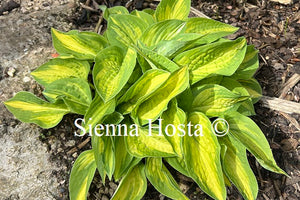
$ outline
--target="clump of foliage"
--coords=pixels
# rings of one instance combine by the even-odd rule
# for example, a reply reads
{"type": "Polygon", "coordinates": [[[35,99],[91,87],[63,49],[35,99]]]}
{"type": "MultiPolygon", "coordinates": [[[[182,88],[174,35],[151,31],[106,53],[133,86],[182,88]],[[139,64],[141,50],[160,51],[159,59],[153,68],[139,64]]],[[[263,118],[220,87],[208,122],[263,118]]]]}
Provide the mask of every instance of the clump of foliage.
{"type": "MultiPolygon", "coordinates": [[[[147,179],[159,192],[173,199],[187,199],[164,164],[167,163],[181,173],[193,179],[205,193],[215,199],[226,199],[226,185],[234,184],[245,199],[255,199],[258,191],[257,181],[248,163],[246,149],[250,152],[264,168],[277,173],[286,174],[275,163],[270,147],[262,131],[248,116],[256,114],[252,105],[261,97],[261,88],[253,76],[258,67],[258,59],[257,52],[252,45],[248,46],[244,37],[229,40],[224,37],[237,31],[237,28],[207,18],[188,18],[190,10],[190,0],[162,0],[156,10],[146,9],[142,11],[135,10],[130,13],[123,7],[113,7],[104,10],[104,17],[107,21],[107,29],[103,36],[90,32],[72,31],[65,33],[52,29],[53,45],[60,56],[51,60],[32,72],[32,77],[45,88],[43,94],[47,101],[41,99],[28,92],[20,92],[11,99],[5,102],[6,106],[20,121],[37,124],[43,128],[55,127],[67,113],[73,113],[84,115],[81,130],[89,130],[92,140],[92,149],[81,153],[73,167],[70,178],[70,199],[86,199],[96,168],[104,181],[106,177],[121,181],[112,199],[142,199],[147,187],[147,179]],[[138,124],[139,136],[111,136],[101,132],[101,124],[122,124],[138,124]],[[229,133],[221,138],[213,133],[211,121],[217,118],[224,118],[229,124],[229,133]],[[202,124],[203,136],[176,134],[182,131],[176,125],[189,124],[202,124]],[[153,123],[152,136],[148,136],[149,118],[153,123]],[[158,132],[158,125],[162,125],[163,135],[158,132]],[[167,124],[172,124],[178,128],[173,129],[167,124]],[[172,137],[166,133],[173,133],[172,137]]],[[[226,129],[223,125],[217,129],[226,129]]]]}

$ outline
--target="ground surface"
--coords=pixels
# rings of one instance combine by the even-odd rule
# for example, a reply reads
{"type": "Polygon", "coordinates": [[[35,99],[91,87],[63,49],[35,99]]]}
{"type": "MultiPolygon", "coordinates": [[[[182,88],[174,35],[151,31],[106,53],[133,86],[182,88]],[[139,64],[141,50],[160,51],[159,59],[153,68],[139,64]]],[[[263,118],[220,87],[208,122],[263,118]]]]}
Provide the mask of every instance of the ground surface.
{"type": "MultiPolygon", "coordinates": [[[[33,92],[37,95],[41,95],[41,89],[30,76],[30,72],[49,59],[55,52],[51,45],[50,26],[66,32],[71,29],[94,30],[99,17],[98,12],[89,11],[81,8],[78,0],[32,0],[15,1],[18,5],[8,0],[0,1],[0,150],[0,199],[68,199],[68,179],[72,164],[80,152],[89,148],[89,144],[82,145],[90,139],[74,137],[72,133],[75,128],[71,125],[76,116],[66,116],[56,129],[43,130],[34,125],[24,124],[15,119],[5,108],[2,103],[19,91],[25,90],[33,92]]],[[[245,36],[250,44],[254,44],[260,51],[260,68],[256,75],[263,88],[263,94],[272,97],[278,97],[282,94],[280,88],[286,82],[294,75],[300,72],[299,52],[300,46],[300,22],[299,1],[294,1],[293,5],[284,5],[273,2],[250,0],[246,3],[239,1],[193,1],[193,6],[211,18],[240,27],[239,31],[232,37],[245,36]]],[[[299,137],[300,133],[299,120],[299,115],[289,115],[265,108],[259,103],[256,106],[257,115],[253,117],[266,135],[270,144],[277,162],[292,178],[288,178],[269,172],[260,167],[250,155],[249,160],[252,168],[257,177],[260,189],[258,199],[300,199],[299,137]]],[[[91,187],[89,199],[109,199],[117,187],[116,183],[106,181],[105,188],[97,175],[91,187]]],[[[202,199],[207,198],[191,180],[172,171],[183,190],[190,199],[202,199]]],[[[293,85],[287,93],[283,95],[285,99],[296,102],[300,102],[300,82],[293,85]]],[[[143,1],[135,1],[131,4],[127,4],[130,9],[136,8],[154,7],[156,2],[151,0],[143,1]]],[[[149,187],[144,199],[167,199],[149,187]]],[[[228,188],[228,199],[242,199],[235,188],[228,188]]],[[[107,1],[110,6],[124,4],[128,1],[107,1]]],[[[101,4],[106,1],[96,1],[101,4]]],[[[92,8],[92,4],[87,4],[92,8]]]]}

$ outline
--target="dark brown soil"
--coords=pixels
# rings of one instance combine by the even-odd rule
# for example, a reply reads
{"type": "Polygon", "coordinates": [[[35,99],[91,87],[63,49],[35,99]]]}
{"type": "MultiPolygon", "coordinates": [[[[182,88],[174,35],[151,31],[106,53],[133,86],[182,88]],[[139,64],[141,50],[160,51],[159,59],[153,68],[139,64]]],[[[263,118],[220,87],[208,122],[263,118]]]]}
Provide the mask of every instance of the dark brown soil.
{"type": "MultiPolygon", "coordinates": [[[[299,57],[300,41],[300,14],[299,9],[300,5],[299,1],[294,1],[293,5],[283,5],[268,1],[264,1],[250,0],[245,3],[240,3],[236,0],[218,1],[209,0],[203,1],[197,1],[193,0],[192,6],[212,18],[241,28],[239,31],[230,38],[244,36],[248,39],[248,44],[254,44],[256,48],[260,50],[260,68],[256,74],[256,78],[260,83],[263,89],[263,95],[274,97],[281,96],[280,87],[296,73],[300,73],[300,61],[299,57]]],[[[249,162],[257,178],[259,186],[259,190],[258,199],[286,199],[293,200],[300,199],[300,170],[299,141],[300,131],[299,122],[300,116],[295,114],[290,115],[265,108],[258,102],[255,106],[257,115],[252,117],[264,132],[272,148],[275,159],[280,167],[286,171],[292,178],[288,178],[268,171],[259,166],[253,157],[249,153],[249,162]]],[[[68,126],[65,126],[63,121],[59,127],[44,133],[42,140],[49,144],[49,148],[51,148],[51,141],[60,140],[62,151],[53,150],[53,159],[58,159],[68,163],[71,170],[72,163],[81,151],[89,148],[89,144],[79,150],[76,149],[70,153],[71,147],[62,145],[69,140],[74,140],[74,136],[70,135],[74,130],[67,130],[68,126]]],[[[99,13],[80,8],[78,8],[78,15],[69,20],[77,21],[78,29],[85,30],[91,30],[95,27],[99,17],[99,13]]],[[[89,199],[109,199],[116,188],[116,184],[107,181],[105,188],[102,184],[97,174],[90,190],[90,195],[89,199]]],[[[171,171],[175,176],[180,185],[190,199],[209,199],[209,197],[202,192],[194,182],[174,171],[171,171]]],[[[300,83],[298,82],[285,95],[284,99],[296,102],[300,102],[300,83]]],[[[155,1],[134,0],[129,9],[135,7],[140,8],[151,7],[158,3],[155,1]]],[[[144,199],[169,199],[159,194],[150,184],[144,199]]],[[[66,180],[62,185],[61,190],[61,196],[57,199],[68,199],[67,193],[68,177],[63,176],[61,181],[66,180]]],[[[232,187],[228,189],[228,199],[242,199],[236,188],[232,187]]],[[[100,5],[106,2],[108,6],[125,5],[126,1],[97,1],[100,5]]],[[[69,116],[65,118],[67,124],[71,124],[75,116],[69,116]]],[[[88,138],[75,138],[76,146],[88,138]]],[[[91,3],[89,6],[93,7],[91,3]]]]}

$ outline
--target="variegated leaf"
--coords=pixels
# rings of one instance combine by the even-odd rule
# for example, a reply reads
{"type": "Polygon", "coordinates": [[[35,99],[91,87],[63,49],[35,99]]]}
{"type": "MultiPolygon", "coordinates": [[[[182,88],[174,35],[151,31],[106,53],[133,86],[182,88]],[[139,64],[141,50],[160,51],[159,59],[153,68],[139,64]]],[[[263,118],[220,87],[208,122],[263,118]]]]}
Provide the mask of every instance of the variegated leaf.
{"type": "Polygon", "coordinates": [[[130,165],[134,158],[131,154],[128,153],[125,144],[125,138],[123,137],[116,137],[114,138],[115,154],[115,167],[114,178],[115,180],[119,180],[121,177],[125,175],[130,165]]]}
{"type": "Polygon", "coordinates": [[[227,135],[218,139],[222,149],[224,148],[224,154],[221,154],[223,170],[232,183],[235,185],[246,200],[255,200],[257,196],[258,191],[258,187],[255,175],[253,173],[249,165],[246,152],[246,148],[237,141],[232,135],[227,135]]]}
{"type": "Polygon", "coordinates": [[[31,73],[31,74],[37,82],[44,86],[46,86],[51,83],[57,80],[65,78],[80,78],[86,80],[87,80],[88,75],[90,70],[90,66],[88,62],[86,61],[81,61],[74,59],[67,59],[55,58],[46,63],[42,65],[31,73]]]}
{"type": "Polygon", "coordinates": [[[157,44],[161,41],[171,40],[172,39],[181,33],[183,33],[185,29],[186,22],[181,20],[168,20],[160,22],[151,25],[151,26],[147,28],[143,34],[140,39],[142,43],[143,43],[148,47],[152,47],[157,44]]]}
{"type": "Polygon", "coordinates": [[[260,99],[262,96],[262,89],[260,85],[256,79],[252,78],[251,79],[245,80],[238,80],[248,92],[249,93],[253,103],[257,103],[260,99]]]}
{"type": "MultiPolygon", "coordinates": [[[[202,113],[198,112],[194,112],[190,114],[188,121],[193,125],[199,124],[203,128],[201,128],[203,136],[194,136],[186,135],[183,138],[183,150],[186,167],[190,175],[203,191],[212,197],[212,198],[221,200],[226,198],[226,192],[220,158],[220,147],[217,140],[216,136],[212,133],[211,123],[207,117],[202,113]]],[[[193,133],[195,129],[193,127],[191,132],[193,133]]]]}
{"type": "Polygon", "coordinates": [[[108,44],[105,38],[98,34],[91,32],[85,32],[71,31],[67,33],[64,33],[59,31],[52,28],[51,30],[52,36],[53,44],[57,52],[61,55],[70,55],[76,58],[86,60],[94,60],[95,57],[98,52],[106,47],[108,44]]]}
{"type": "Polygon", "coordinates": [[[111,137],[109,136],[104,136],[106,135],[101,136],[94,134],[92,136],[92,150],[93,150],[96,163],[98,171],[102,179],[102,182],[105,183],[105,180],[106,174],[111,181],[112,177],[115,167],[115,160],[114,145],[111,137]]]}
{"type": "Polygon", "coordinates": [[[138,17],[144,21],[147,25],[148,26],[153,25],[151,24],[155,23],[155,21],[152,15],[151,15],[147,13],[142,11],[135,10],[130,13],[130,14],[138,17]]]}
{"type": "Polygon", "coordinates": [[[273,157],[272,152],[269,145],[267,140],[262,132],[258,126],[249,118],[237,112],[235,112],[228,115],[226,115],[225,118],[229,124],[230,128],[230,133],[252,153],[256,158],[259,163],[265,168],[269,170],[277,173],[286,174],[283,170],[278,167],[273,157]]]}
{"type": "Polygon", "coordinates": [[[134,69],[136,62],[136,51],[129,47],[125,53],[118,47],[114,46],[110,46],[99,53],[96,58],[94,67],[93,72],[93,78],[96,89],[98,93],[105,102],[109,101],[117,95],[121,90],[129,79],[134,69]]]}
{"type": "Polygon", "coordinates": [[[174,199],[188,200],[188,199],[181,191],[178,185],[172,175],[168,170],[163,164],[161,158],[148,158],[147,157],[145,170],[146,176],[151,183],[159,192],[168,197],[174,199]]]}
{"type": "Polygon", "coordinates": [[[162,70],[157,69],[153,69],[145,72],[140,79],[137,80],[120,99],[118,102],[120,111],[124,113],[125,114],[130,113],[134,108],[137,105],[141,102],[151,94],[165,82],[168,78],[170,74],[170,73],[167,72],[162,70]]]}
{"type": "Polygon", "coordinates": [[[122,200],[126,199],[135,200],[140,200],[144,195],[146,191],[147,187],[147,181],[144,170],[145,167],[144,164],[140,163],[127,173],[126,175],[121,181],[116,191],[111,199],[112,200],[122,200]]]}
{"type": "Polygon", "coordinates": [[[50,103],[43,100],[35,96],[31,93],[27,92],[19,92],[12,98],[4,102],[5,105],[10,112],[13,113],[16,118],[23,122],[30,123],[34,123],[45,129],[54,127],[60,122],[64,115],[70,112],[69,108],[62,101],[58,101],[54,103],[50,103]]]}
{"type": "Polygon", "coordinates": [[[190,11],[191,1],[192,0],[171,0],[173,1],[167,0],[161,0],[161,1],[157,7],[156,11],[155,12],[155,17],[157,21],[161,21],[171,19],[176,19],[185,20],[188,16],[190,11]]]}
{"type": "Polygon", "coordinates": [[[198,47],[184,52],[178,55],[174,58],[174,62],[181,66],[188,66],[190,73],[190,82],[193,84],[197,82],[202,79],[213,76],[218,75],[224,75],[229,76],[233,74],[237,69],[242,62],[245,54],[246,48],[246,41],[244,38],[240,38],[234,41],[223,41],[210,44],[198,47]]]}
{"type": "Polygon", "coordinates": [[[207,116],[212,117],[217,117],[223,115],[227,112],[231,112],[237,110],[240,105],[240,102],[242,102],[250,98],[248,97],[250,96],[242,96],[238,94],[234,93],[222,86],[214,84],[210,84],[197,88],[199,90],[193,90],[196,95],[193,102],[191,106],[193,111],[197,111],[205,113],[207,116]]]}
{"type": "Polygon", "coordinates": [[[171,144],[168,141],[163,134],[164,133],[157,131],[158,127],[155,127],[153,123],[152,127],[137,127],[137,131],[132,132],[132,134],[125,137],[125,141],[128,152],[134,156],[139,158],[148,157],[169,157],[174,156],[176,155],[171,144]]]}
{"type": "Polygon", "coordinates": [[[237,70],[231,77],[231,78],[236,79],[249,79],[253,77],[259,66],[258,54],[258,50],[255,49],[253,45],[248,45],[247,48],[245,56],[243,61],[237,70]]]}
{"type": "Polygon", "coordinates": [[[58,100],[58,99],[62,99],[72,112],[84,115],[89,107],[90,103],[91,103],[92,99],[90,88],[88,82],[80,78],[66,78],[64,79],[60,79],[55,81],[48,85],[47,86],[43,93],[43,94],[50,102],[54,102],[58,100]]]}
{"type": "Polygon", "coordinates": [[[93,132],[94,128],[98,123],[102,123],[105,116],[106,116],[113,113],[115,110],[115,108],[116,104],[114,99],[111,100],[105,103],[100,97],[100,96],[96,94],[96,95],[92,101],[89,108],[86,113],[84,117],[85,124],[84,125],[85,130],[89,130],[90,134],[94,134],[93,132]]]}
{"type": "MultiPolygon", "coordinates": [[[[230,90],[234,93],[244,96],[250,96],[250,95],[246,88],[245,88],[237,81],[233,79],[228,77],[224,77],[221,82],[220,85],[225,87],[230,90]]],[[[241,103],[241,104],[238,109],[238,113],[239,112],[247,116],[255,115],[255,112],[253,104],[251,99],[250,98],[241,103]]]]}
{"type": "Polygon", "coordinates": [[[140,56],[142,56],[147,62],[146,64],[143,60],[141,63],[141,58],[139,58],[139,63],[143,69],[145,69],[149,68],[149,66],[153,69],[162,69],[171,72],[173,72],[180,68],[179,67],[179,66],[165,56],[161,55],[156,52],[149,49],[145,46],[143,44],[139,43],[139,48],[137,48],[137,50],[140,56]]]}
{"type": "Polygon", "coordinates": [[[200,40],[204,43],[209,43],[214,41],[218,39],[231,34],[237,31],[239,29],[237,28],[227,24],[216,21],[212,19],[202,18],[196,17],[198,18],[189,18],[187,21],[186,29],[185,33],[195,33],[203,35],[206,35],[200,40]]]}
{"type": "Polygon", "coordinates": [[[88,150],[80,154],[73,165],[70,177],[69,186],[70,200],[86,200],[87,198],[89,188],[94,176],[96,168],[96,165],[94,155],[92,150],[88,150]]]}
{"type": "Polygon", "coordinates": [[[162,127],[167,139],[171,144],[172,145],[174,150],[180,158],[181,157],[182,157],[181,143],[182,143],[183,132],[186,132],[185,127],[181,126],[186,124],[186,115],[184,111],[179,108],[178,109],[177,102],[172,100],[169,104],[168,109],[164,112],[163,113],[161,117],[162,119],[162,127]]]}
{"type": "Polygon", "coordinates": [[[108,20],[111,15],[118,14],[129,14],[128,10],[125,7],[121,6],[116,6],[108,8],[105,7],[107,6],[102,6],[101,4],[100,8],[103,12],[104,11],[103,19],[104,18],[106,20],[108,20]]]}
{"type": "Polygon", "coordinates": [[[128,46],[136,44],[136,42],[140,37],[147,27],[147,23],[145,21],[138,17],[133,15],[127,14],[119,14],[117,15],[112,15],[108,20],[108,24],[106,32],[106,35],[111,45],[116,45],[125,49],[129,48],[128,47],[128,46]]]}
{"type": "Polygon", "coordinates": [[[147,98],[148,99],[144,101],[134,109],[131,115],[134,119],[142,125],[148,123],[148,119],[150,119],[154,121],[161,115],[164,110],[166,110],[168,104],[170,100],[185,90],[188,86],[189,79],[187,67],[184,67],[172,73],[164,84],[147,98]]]}

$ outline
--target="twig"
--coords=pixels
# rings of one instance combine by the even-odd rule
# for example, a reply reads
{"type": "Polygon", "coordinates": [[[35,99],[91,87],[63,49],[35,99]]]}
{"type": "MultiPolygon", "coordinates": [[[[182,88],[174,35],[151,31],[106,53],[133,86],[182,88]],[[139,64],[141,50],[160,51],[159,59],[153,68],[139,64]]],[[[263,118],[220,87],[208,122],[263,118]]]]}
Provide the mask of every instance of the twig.
{"type": "Polygon", "coordinates": [[[197,16],[200,17],[205,18],[209,18],[207,19],[211,18],[207,16],[198,10],[192,7],[191,8],[191,12],[197,16]]]}
{"type": "Polygon", "coordinates": [[[93,12],[97,12],[100,10],[96,9],[95,9],[82,3],[80,3],[81,7],[87,10],[89,10],[93,12]]]}
{"type": "Polygon", "coordinates": [[[294,87],[300,80],[300,75],[296,73],[296,74],[293,75],[282,87],[278,92],[277,94],[279,94],[280,92],[280,94],[279,98],[284,99],[284,98],[287,94],[290,88],[294,87]]]}
{"type": "Polygon", "coordinates": [[[95,32],[99,34],[100,30],[99,32],[101,24],[103,20],[103,14],[100,14],[99,19],[95,28],[94,31],[95,32]]]}
{"type": "Polygon", "coordinates": [[[273,97],[263,96],[260,101],[262,104],[262,106],[270,109],[286,113],[290,114],[295,113],[300,114],[300,103],[298,103],[290,101],[277,98],[273,97]]]}
{"type": "Polygon", "coordinates": [[[284,117],[297,129],[298,129],[299,132],[300,130],[300,126],[296,119],[285,113],[281,112],[279,113],[284,117]]]}
{"type": "Polygon", "coordinates": [[[73,154],[73,153],[82,148],[90,141],[90,137],[89,137],[86,139],[76,147],[73,147],[72,149],[67,152],[67,155],[73,154]]]}

